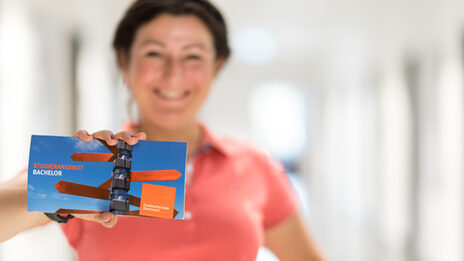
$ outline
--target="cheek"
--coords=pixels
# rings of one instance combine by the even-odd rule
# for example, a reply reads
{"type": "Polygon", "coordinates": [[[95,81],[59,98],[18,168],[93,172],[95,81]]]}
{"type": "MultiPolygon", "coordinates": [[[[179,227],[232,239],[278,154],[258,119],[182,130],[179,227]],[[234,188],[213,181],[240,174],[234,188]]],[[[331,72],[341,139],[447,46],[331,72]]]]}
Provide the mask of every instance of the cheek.
{"type": "Polygon", "coordinates": [[[190,82],[194,84],[194,88],[198,91],[207,91],[209,88],[212,82],[214,75],[211,69],[212,68],[207,68],[200,66],[196,66],[198,67],[193,67],[188,70],[188,78],[190,82]]]}
{"type": "Polygon", "coordinates": [[[132,79],[134,83],[153,83],[159,81],[163,73],[161,65],[147,60],[143,61],[143,60],[136,63],[132,66],[133,70],[131,74],[132,74],[132,79]]]}

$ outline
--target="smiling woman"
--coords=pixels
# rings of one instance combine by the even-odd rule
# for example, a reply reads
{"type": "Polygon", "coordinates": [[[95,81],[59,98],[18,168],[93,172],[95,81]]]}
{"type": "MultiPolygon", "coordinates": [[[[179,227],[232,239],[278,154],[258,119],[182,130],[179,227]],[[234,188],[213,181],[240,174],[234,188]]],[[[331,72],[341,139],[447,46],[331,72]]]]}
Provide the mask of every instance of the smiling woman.
{"type": "MultiPolygon", "coordinates": [[[[304,226],[298,210],[296,198],[281,164],[253,146],[228,138],[214,135],[202,124],[196,121],[196,115],[206,99],[216,76],[229,56],[226,27],[221,14],[212,4],[204,0],[139,0],[131,5],[118,26],[113,44],[122,76],[134,99],[139,110],[139,121],[128,124],[126,129],[115,134],[107,130],[98,131],[91,135],[81,129],[73,135],[87,142],[97,138],[114,147],[122,139],[132,146],[142,139],[188,142],[188,158],[189,164],[185,202],[185,221],[116,216],[110,213],[95,215],[77,215],[61,228],[81,260],[254,260],[260,247],[265,245],[283,260],[318,260],[322,259],[304,226]]],[[[23,187],[11,192],[0,190],[0,206],[6,206],[6,211],[0,211],[0,218],[7,221],[0,223],[0,239],[4,240],[19,232],[45,223],[45,216],[25,212],[24,195],[11,203],[12,193],[25,194],[26,182],[19,176],[13,183],[21,183],[23,187]],[[16,219],[29,221],[5,230],[16,219]]]]}

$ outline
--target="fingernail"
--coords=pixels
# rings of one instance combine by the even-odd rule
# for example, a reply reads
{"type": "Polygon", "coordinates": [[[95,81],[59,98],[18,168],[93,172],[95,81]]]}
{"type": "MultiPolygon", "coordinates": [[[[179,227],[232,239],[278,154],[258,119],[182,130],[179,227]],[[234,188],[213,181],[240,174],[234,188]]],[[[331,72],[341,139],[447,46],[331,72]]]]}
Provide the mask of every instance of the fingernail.
{"type": "Polygon", "coordinates": [[[103,214],[104,216],[104,220],[102,221],[106,224],[110,223],[113,217],[114,216],[110,213],[105,213],[103,214]]]}

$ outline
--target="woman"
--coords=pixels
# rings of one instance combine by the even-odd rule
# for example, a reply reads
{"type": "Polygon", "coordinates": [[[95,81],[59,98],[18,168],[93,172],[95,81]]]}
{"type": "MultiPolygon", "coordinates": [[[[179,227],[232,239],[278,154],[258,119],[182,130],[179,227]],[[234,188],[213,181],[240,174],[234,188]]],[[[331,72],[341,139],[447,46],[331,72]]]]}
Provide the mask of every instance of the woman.
{"type": "MultiPolygon", "coordinates": [[[[229,56],[226,27],[222,16],[214,6],[203,0],[138,0],[130,7],[119,24],[113,42],[122,76],[136,103],[140,114],[138,122],[129,124],[123,131],[114,134],[106,129],[89,135],[86,131],[78,131],[74,135],[87,142],[95,138],[103,139],[110,145],[115,145],[119,138],[132,145],[143,139],[188,142],[189,172],[187,176],[185,221],[132,217],[117,217],[110,213],[95,215],[78,215],[62,226],[70,244],[75,248],[80,260],[254,260],[259,247],[264,244],[283,260],[322,260],[305,229],[297,209],[295,197],[281,166],[263,153],[245,144],[226,138],[215,136],[195,120],[196,114],[207,97],[214,79],[229,56]]],[[[0,202],[4,212],[10,214],[0,216],[3,225],[0,237],[4,240],[24,230],[50,222],[42,213],[26,213],[26,181],[24,173],[0,188],[0,202]]]]}

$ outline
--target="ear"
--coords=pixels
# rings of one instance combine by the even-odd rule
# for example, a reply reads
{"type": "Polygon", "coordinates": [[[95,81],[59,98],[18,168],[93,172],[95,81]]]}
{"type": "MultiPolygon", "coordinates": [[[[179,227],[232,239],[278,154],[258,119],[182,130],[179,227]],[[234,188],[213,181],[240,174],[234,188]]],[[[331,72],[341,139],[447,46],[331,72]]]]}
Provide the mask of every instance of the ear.
{"type": "Polygon", "coordinates": [[[118,50],[117,55],[118,65],[122,75],[123,79],[127,86],[128,80],[129,71],[128,58],[126,52],[122,50],[118,50]]]}
{"type": "Polygon", "coordinates": [[[226,61],[227,60],[223,57],[220,57],[215,60],[215,70],[214,75],[216,76],[222,68],[224,64],[226,61]]]}

